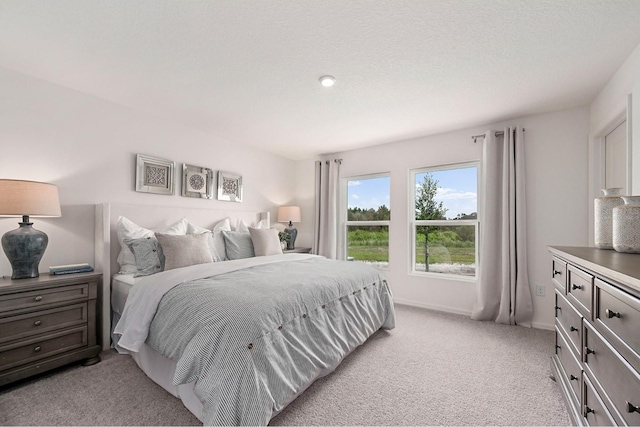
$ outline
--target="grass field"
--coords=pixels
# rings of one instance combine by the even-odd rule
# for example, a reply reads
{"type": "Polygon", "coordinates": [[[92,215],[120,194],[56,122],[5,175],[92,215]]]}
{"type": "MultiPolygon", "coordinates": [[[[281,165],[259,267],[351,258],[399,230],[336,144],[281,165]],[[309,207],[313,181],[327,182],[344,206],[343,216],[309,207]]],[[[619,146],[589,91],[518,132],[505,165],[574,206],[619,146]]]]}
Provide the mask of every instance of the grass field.
{"type": "MultiPolygon", "coordinates": [[[[348,256],[356,261],[389,263],[388,237],[388,231],[371,231],[355,230],[348,233],[348,256]]],[[[475,271],[476,258],[475,253],[475,246],[473,242],[447,241],[443,242],[430,242],[429,247],[429,265],[447,265],[468,266],[467,271],[475,271]]],[[[416,270],[424,270],[425,260],[424,236],[420,235],[416,245],[415,261],[417,265],[423,265],[416,270]]]]}

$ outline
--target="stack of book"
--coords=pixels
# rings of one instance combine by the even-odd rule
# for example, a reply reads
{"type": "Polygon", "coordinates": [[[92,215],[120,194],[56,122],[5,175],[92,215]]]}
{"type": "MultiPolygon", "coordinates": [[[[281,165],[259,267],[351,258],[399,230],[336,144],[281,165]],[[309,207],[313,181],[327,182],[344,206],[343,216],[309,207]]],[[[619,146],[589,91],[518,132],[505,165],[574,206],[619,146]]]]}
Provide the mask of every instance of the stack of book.
{"type": "Polygon", "coordinates": [[[77,273],[93,272],[94,268],[90,265],[86,263],[82,263],[80,264],[75,264],[55,266],[50,266],[49,269],[50,274],[55,275],[59,275],[77,273]]]}

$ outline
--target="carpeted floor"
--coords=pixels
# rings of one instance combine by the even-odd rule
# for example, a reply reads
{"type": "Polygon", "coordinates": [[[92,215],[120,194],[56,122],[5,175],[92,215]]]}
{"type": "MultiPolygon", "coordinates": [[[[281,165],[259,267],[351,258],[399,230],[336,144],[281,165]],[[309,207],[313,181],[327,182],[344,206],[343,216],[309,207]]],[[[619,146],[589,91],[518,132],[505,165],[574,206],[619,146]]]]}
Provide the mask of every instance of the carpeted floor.
{"type": "MultiPolygon", "coordinates": [[[[345,359],[333,374],[319,380],[271,421],[271,425],[570,425],[558,386],[549,377],[554,341],[552,332],[473,321],[467,317],[398,305],[396,329],[377,333],[345,359]]],[[[77,365],[61,369],[0,389],[0,425],[199,425],[199,421],[176,399],[147,378],[130,358],[111,350],[103,353],[101,363],[87,367],[77,365]]]]}

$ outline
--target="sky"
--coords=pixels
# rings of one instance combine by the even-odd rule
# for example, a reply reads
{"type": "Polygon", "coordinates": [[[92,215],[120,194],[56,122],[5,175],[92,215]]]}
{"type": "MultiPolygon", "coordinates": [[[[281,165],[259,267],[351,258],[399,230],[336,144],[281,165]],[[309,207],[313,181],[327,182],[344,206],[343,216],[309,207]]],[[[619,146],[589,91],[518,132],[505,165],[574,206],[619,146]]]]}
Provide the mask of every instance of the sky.
{"type": "MultiPolygon", "coordinates": [[[[461,213],[469,214],[477,211],[477,167],[431,171],[433,178],[438,181],[436,200],[443,202],[443,206],[447,209],[446,218],[454,218],[461,213]]],[[[383,204],[390,208],[393,216],[393,206],[390,206],[390,177],[385,177],[374,178],[349,181],[348,190],[348,208],[359,207],[365,209],[376,209],[383,204]]],[[[416,186],[423,182],[425,173],[416,174],[416,186]]]]}

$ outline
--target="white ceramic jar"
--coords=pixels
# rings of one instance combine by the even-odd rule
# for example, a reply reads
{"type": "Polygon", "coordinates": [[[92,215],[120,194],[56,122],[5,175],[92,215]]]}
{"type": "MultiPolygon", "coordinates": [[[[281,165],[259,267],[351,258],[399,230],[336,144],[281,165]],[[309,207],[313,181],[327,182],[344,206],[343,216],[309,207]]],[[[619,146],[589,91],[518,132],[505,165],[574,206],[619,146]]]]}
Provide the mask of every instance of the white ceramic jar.
{"type": "Polygon", "coordinates": [[[613,208],[624,203],[620,195],[622,188],[608,188],[603,190],[603,196],[594,199],[594,222],[595,228],[594,232],[595,247],[602,249],[613,249],[613,208]]]}
{"type": "Polygon", "coordinates": [[[613,223],[613,247],[617,252],[634,253],[640,253],[640,196],[621,196],[624,201],[624,205],[617,206],[613,208],[613,215],[612,219],[613,223]]]}

